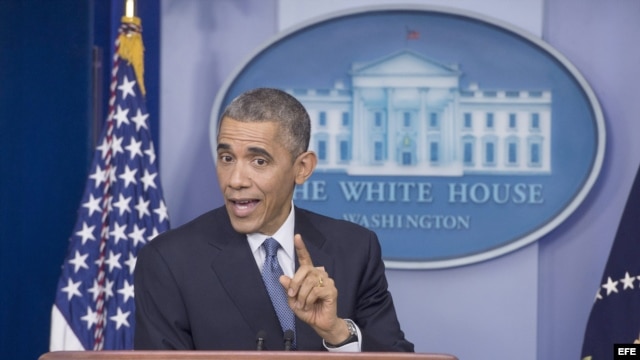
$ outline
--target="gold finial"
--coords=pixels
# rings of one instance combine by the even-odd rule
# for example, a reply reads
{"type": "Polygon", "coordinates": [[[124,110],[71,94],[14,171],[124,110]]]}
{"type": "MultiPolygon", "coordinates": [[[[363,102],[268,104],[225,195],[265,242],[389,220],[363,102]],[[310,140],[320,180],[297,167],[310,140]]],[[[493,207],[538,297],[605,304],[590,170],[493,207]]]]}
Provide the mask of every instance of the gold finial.
{"type": "Polygon", "coordinates": [[[125,2],[125,11],[124,15],[121,20],[122,22],[127,23],[133,24],[139,26],[141,26],[141,22],[139,17],[136,16],[136,4],[135,0],[124,0],[125,2]]]}
{"type": "Polygon", "coordinates": [[[118,37],[119,45],[118,55],[123,59],[131,63],[134,69],[140,89],[144,96],[146,92],[144,81],[144,47],[141,34],[141,19],[135,15],[135,0],[125,0],[125,14],[121,20],[124,23],[135,25],[133,28],[127,31],[120,33],[118,37]]]}

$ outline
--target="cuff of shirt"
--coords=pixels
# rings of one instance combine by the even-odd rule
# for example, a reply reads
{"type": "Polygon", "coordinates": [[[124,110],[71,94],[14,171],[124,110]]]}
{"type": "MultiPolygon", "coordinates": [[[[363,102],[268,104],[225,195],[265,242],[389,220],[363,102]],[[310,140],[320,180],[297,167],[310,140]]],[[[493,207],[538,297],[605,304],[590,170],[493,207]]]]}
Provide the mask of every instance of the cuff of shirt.
{"type": "Polygon", "coordinates": [[[357,324],[354,323],[356,328],[357,334],[357,341],[349,343],[339,347],[328,347],[326,343],[323,338],[323,346],[330,352],[361,352],[361,348],[362,338],[361,332],[357,324]]]}

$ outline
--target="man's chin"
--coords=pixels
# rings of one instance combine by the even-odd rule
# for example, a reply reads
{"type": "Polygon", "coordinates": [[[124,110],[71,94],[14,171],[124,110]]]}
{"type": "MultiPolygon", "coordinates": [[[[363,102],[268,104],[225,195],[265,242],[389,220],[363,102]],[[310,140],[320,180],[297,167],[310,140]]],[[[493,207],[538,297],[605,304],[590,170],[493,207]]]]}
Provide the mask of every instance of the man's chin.
{"type": "Polygon", "coordinates": [[[231,224],[235,231],[242,234],[248,234],[258,232],[258,229],[256,225],[252,222],[245,219],[240,219],[231,217],[231,224]]]}

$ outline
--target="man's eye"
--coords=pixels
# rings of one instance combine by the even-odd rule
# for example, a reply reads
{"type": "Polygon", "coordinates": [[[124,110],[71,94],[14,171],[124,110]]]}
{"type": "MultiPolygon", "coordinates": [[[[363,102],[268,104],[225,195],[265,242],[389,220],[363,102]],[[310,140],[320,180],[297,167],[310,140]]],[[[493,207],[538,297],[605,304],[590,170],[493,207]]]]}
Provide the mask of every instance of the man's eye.
{"type": "Polygon", "coordinates": [[[255,159],[255,163],[260,166],[263,166],[267,164],[267,161],[264,159],[255,159]]]}
{"type": "Polygon", "coordinates": [[[218,158],[220,158],[220,161],[225,162],[230,162],[232,161],[232,157],[228,155],[222,155],[218,158]]]}

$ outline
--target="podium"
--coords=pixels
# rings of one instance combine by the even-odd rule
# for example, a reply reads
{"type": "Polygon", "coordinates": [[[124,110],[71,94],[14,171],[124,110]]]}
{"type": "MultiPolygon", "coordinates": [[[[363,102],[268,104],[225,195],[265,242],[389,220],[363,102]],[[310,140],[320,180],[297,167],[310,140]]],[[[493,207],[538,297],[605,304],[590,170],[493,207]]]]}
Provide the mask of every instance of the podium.
{"type": "Polygon", "coordinates": [[[324,359],[337,360],[459,360],[455,356],[444,354],[418,353],[393,353],[389,352],[341,353],[292,351],[59,351],[44,353],[38,360],[320,360],[324,359]]]}

